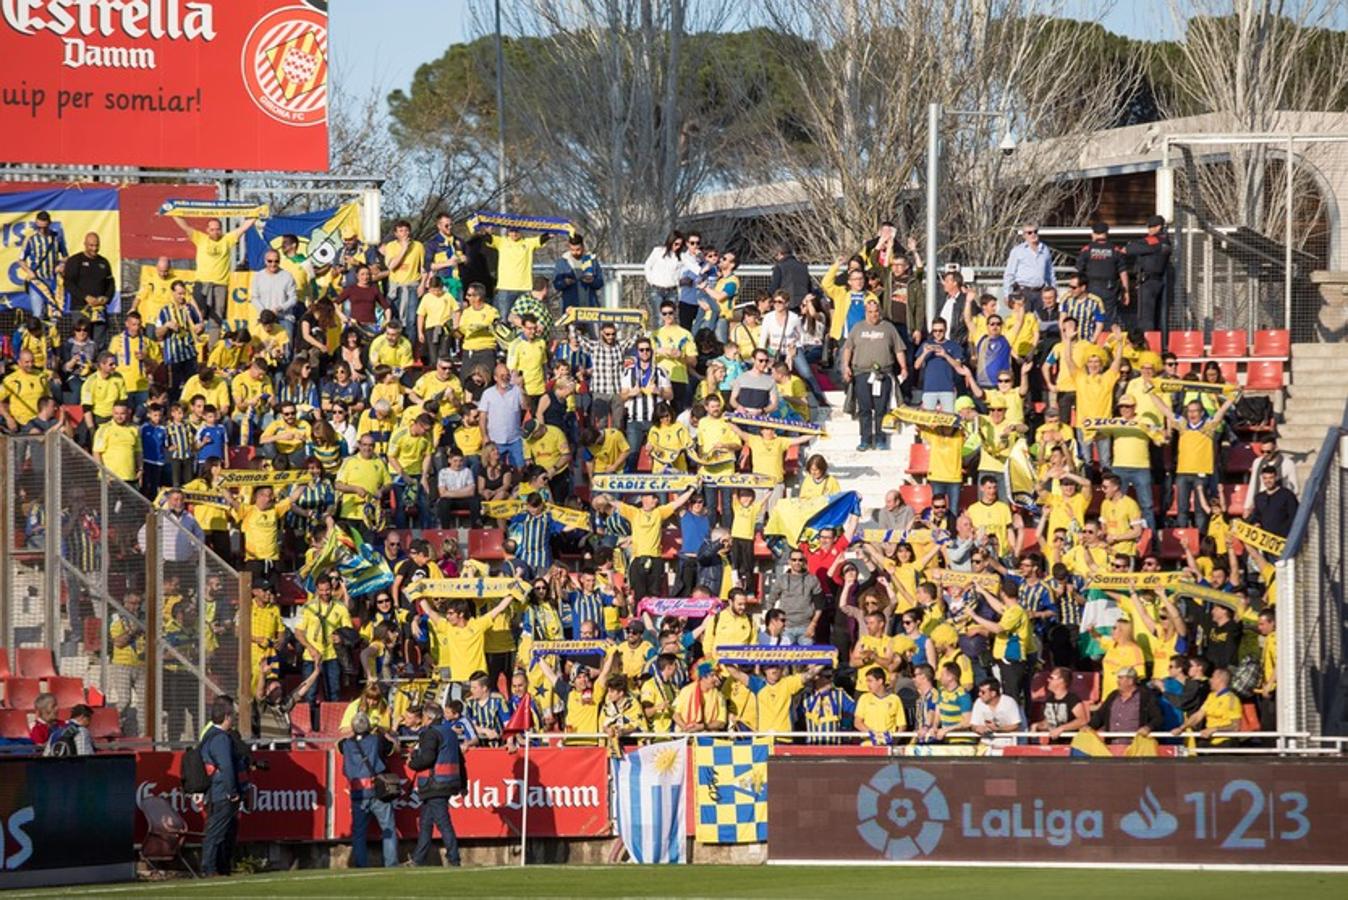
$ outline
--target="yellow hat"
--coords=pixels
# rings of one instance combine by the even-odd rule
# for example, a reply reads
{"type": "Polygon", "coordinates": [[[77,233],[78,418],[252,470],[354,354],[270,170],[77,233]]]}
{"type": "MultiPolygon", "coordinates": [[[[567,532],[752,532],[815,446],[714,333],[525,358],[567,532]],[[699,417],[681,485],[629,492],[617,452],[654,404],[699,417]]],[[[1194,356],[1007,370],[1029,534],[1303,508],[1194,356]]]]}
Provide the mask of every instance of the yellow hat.
{"type": "Polygon", "coordinates": [[[958,634],[954,626],[948,623],[943,623],[933,630],[930,637],[938,646],[950,647],[958,644],[958,634]]]}
{"type": "Polygon", "coordinates": [[[902,654],[915,652],[917,649],[917,644],[913,639],[903,634],[894,637],[892,641],[892,648],[895,653],[902,654]]]}
{"type": "Polygon", "coordinates": [[[1163,363],[1160,355],[1150,350],[1140,353],[1137,360],[1139,369],[1150,366],[1153,370],[1158,371],[1163,368],[1163,363]]]}
{"type": "Polygon", "coordinates": [[[998,395],[992,395],[987,398],[986,404],[989,410],[999,409],[1006,410],[1008,406],[1005,398],[998,395]]]}

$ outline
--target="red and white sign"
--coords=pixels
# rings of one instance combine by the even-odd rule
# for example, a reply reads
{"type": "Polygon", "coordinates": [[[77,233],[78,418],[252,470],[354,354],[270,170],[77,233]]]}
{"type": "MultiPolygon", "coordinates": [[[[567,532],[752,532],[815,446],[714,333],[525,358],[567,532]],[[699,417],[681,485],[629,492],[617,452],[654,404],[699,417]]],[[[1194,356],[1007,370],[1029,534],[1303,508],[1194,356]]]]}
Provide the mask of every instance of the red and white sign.
{"type": "MultiPolygon", "coordinates": [[[[528,834],[537,836],[570,837],[600,836],[610,834],[607,754],[603,748],[530,749],[528,791],[524,790],[524,755],[502,749],[480,748],[466,751],[469,782],[466,794],[450,800],[451,818],[459,838],[500,838],[518,836],[526,798],[528,803],[528,834]]],[[[350,838],[350,796],[340,772],[341,758],[334,758],[337,783],[334,787],[334,840],[350,838]]],[[[395,820],[400,837],[413,838],[418,835],[419,803],[407,793],[395,805],[395,820]]],[[[409,778],[401,758],[394,759],[390,771],[409,778]]]]}
{"type": "MultiPolygon", "coordinates": [[[[328,777],[328,751],[296,751],[259,752],[256,757],[267,762],[269,769],[252,771],[248,776],[249,785],[244,797],[244,812],[240,820],[239,841],[295,840],[322,840],[326,838],[327,810],[330,800],[328,777]]],[[[204,809],[181,790],[181,752],[154,752],[136,753],[137,802],[151,794],[162,796],[184,817],[191,831],[200,833],[204,826],[204,809]]],[[[136,841],[142,840],[146,824],[142,816],[137,816],[136,841]]]]}
{"type": "Polygon", "coordinates": [[[327,170],[327,110],[330,61],[326,6],[292,0],[0,0],[0,120],[10,136],[0,153],[5,162],[286,170],[327,170]]]}

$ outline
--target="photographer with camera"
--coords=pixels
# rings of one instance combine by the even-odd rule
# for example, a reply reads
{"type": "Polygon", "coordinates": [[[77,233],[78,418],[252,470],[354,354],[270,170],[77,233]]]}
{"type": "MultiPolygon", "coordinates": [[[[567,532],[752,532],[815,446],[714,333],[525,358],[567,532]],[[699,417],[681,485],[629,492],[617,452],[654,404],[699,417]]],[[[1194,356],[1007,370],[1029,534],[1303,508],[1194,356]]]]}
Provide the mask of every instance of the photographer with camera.
{"type": "Polygon", "coordinates": [[[425,702],[422,708],[427,725],[420,731],[418,745],[408,761],[409,768],[421,774],[416,778],[416,791],[421,801],[419,837],[411,861],[414,866],[423,866],[430,849],[434,829],[439,828],[449,866],[460,866],[459,846],[448,809],[448,797],[464,794],[467,783],[466,767],[459,742],[437,702],[425,702]]]}
{"type": "Polygon", "coordinates": [[[401,779],[395,774],[387,772],[384,760],[393,750],[392,744],[380,734],[373,731],[369,715],[359,711],[351,720],[352,736],[339,741],[338,747],[342,755],[343,774],[347,778],[351,802],[352,846],[352,867],[365,868],[368,862],[367,851],[368,826],[371,816],[378,823],[382,845],[384,868],[391,868],[397,865],[398,838],[394,821],[393,803],[401,794],[401,779]]]}

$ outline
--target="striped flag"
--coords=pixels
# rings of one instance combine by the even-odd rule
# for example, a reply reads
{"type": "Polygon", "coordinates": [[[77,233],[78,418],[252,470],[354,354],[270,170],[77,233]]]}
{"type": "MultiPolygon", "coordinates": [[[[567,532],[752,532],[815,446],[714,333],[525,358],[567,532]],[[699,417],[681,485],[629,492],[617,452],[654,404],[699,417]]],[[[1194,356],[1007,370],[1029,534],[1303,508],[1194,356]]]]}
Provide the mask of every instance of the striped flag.
{"type": "Polygon", "coordinates": [[[685,738],[645,746],[626,754],[614,764],[618,832],[633,861],[639,863],[686,863],[686,795],[687,743],[685,738]]]}

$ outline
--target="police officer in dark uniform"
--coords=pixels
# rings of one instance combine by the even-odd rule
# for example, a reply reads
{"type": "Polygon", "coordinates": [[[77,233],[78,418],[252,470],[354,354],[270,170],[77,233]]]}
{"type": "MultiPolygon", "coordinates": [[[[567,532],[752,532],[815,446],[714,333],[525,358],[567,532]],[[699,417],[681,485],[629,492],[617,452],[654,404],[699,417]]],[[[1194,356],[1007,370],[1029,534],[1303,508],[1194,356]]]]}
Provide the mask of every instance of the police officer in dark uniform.
{"type": "Polygon", "coordinates": [[[460,855],[457,839],[448,810],[448,798],[463,794],[468,781],[463,755],[457,738],[444,718],[440,704],[426,701],[422,709],[427,723],[420,733],[418,744],[409,761],[409,768],[421,774],[416,778],[416,790],[421,802],[419,839],[411,859],[414,866],[423,865],[430,850],[434,828],[439,829],[449,865],[460,866],[460,855]]]}
{"type": "Polygon", "coordinates": [[[1128,285],[1127,258],[1123,250],[1109,241],[1109,225],[1102,221],[1098,221],[1091,226],[1092,240],[1079,251],[1076,264],[1078,270],[1086,279],[1088,292],[1100,297],[1105,307],[1106,327],[1120,319],[1124,307],[1128,306],[1128,285]]]}
{"type": "Polygon", "coordinates": [[[1163,216],[1153,215],[1147,221],[1147,236],[1129,242],[1124,251],[1130,260],[1135,262],[1138,273],[1135,312],[1135,327],[1144,331],[1156,330],[1159,311],[1165,291],[1169,271],[1172,248],[1169,235],[1165,233],[1166,222],[1163,216]]]}

